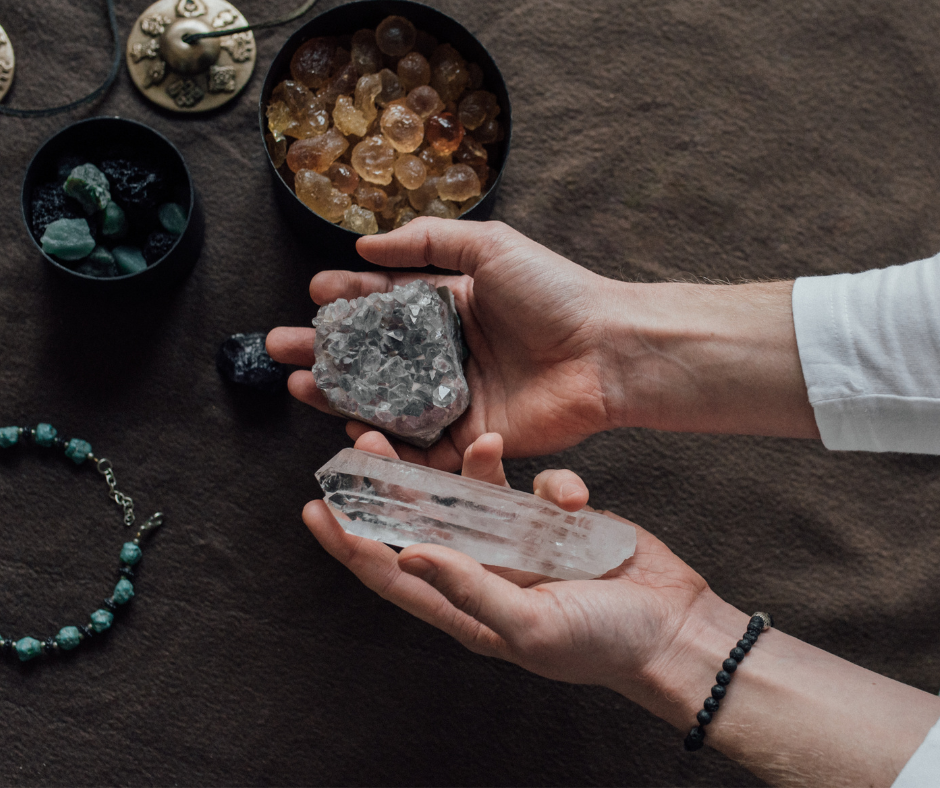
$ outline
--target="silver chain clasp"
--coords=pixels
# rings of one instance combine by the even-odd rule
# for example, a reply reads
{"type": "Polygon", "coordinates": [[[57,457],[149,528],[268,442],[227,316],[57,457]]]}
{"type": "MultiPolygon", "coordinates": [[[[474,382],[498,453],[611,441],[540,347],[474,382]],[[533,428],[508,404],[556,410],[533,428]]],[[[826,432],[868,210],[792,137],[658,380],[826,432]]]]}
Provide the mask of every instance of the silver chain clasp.
{"type": "Polygon", "coordinates": [[[96,460],[96,467],[99,473],[103,475],[109,487],[109,498],[124,509],[124,526],[129,527],[135,523],[135,516],[133,508],[134,504],[131,497],[120,492],[117,488],[116,480],[110,460],[104,458],[96,460]]]}

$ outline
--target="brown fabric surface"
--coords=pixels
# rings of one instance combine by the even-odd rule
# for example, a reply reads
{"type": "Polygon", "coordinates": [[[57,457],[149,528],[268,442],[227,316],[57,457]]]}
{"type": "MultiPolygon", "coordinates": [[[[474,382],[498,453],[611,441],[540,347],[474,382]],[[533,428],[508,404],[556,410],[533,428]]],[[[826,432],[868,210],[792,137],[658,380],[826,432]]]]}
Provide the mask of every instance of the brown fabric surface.
{"type": "MultiPolygon", "coordinates": [[[[257,101],[266,66],[292,28],[260,32],[258,68],[243,96],[211,116],[182,117],[157,110],[138,95],[124,70],[106,100],[69,116],[24,121],[0,116],[0,423],[50,422],[106,454],[143,515],[162,508],[168,521],[146,550],[136,601],[110,636],[57,663],[0,665],[0,783],[7,785],[756,785],[760,782],[713,750],[684,754],[681,734],[608,690],[545,681],[504,663],[478,657],[373,595],[320,549],[299,520],[303,503],[319,494],[312,472],[347,442],[342,425],[287,398],[253,398],[225,387],[214,368],[214,352],[228,333],[310,322],[307,282],[323,260],[291,236],[276,208],[256,123],[257,101]],[[43,140],[74,118],[116,113],[156,127],[180,148],[191,167],[207,218],[205,245],[196,269],[180,289],[141,305],[93,310],[51,278],[19,216],[19,187],[28,161],[43,140]]],[[[690,277],[731,280],[858,271],[928,256],[940,249],[940,10],[927,0],[823,0],[778,4],[714,0],[519,0],[434,1],[479,36],[504,71],[514,107],[515,139],[495,216],[602,275],[649,280],[690,277]]],[[[524,489],[542,467],[569,466],[587,479],[594,504],[629,516],[663,538],[729,601],[746,611],[769,609],[784,631],[931,693],[940,687],[940,593],[938,584],[940,459],[831,453],[812,441],[622,431],[597,436],[561,456],[509,462],[511,481],[524,489]]],[[[30,452],[0,458],[0,634],[51,633],[91,611],[108,591],[124,532],[102,482],[89,468],[77,473],[30,452]]],[[[97,86],[110,62],[103,1],[2,2],[0,20],[16,47],[17,73],[7,104],[23,107],[65,102],[97,86]]],[[[253,21],[287,11],[294,1],[240,0],[240,9],[253,21]]],[[[123,37],[147,3],[118,3],[123,37]]]]}

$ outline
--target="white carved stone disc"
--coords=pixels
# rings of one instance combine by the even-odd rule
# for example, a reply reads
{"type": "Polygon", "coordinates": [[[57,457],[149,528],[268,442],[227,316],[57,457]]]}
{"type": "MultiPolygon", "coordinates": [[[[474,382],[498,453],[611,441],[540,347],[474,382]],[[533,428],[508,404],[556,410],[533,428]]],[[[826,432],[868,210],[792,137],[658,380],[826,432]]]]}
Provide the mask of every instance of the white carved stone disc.
{"type": "Polygon", "coordinates": [[[250,80],[256,62],[256,45],[252,31],[214,39],[203,39],[190,46],[181,40],[185,34],[242,27],[248,23],[238,9],[226,0],[159,0],[146,9],[135,23],[127,39],[126,61],[132,81],[148,99],[165,108],[179,112],[202,112],[216,109],[234,98],[250,80]]]}
{"type": "Polygon", "coordinates": [[[11,43],[3,28],[0,26],[0,101],[4,98],[12,83],[14,75],[15,63],[14,51],[11,43]]]}

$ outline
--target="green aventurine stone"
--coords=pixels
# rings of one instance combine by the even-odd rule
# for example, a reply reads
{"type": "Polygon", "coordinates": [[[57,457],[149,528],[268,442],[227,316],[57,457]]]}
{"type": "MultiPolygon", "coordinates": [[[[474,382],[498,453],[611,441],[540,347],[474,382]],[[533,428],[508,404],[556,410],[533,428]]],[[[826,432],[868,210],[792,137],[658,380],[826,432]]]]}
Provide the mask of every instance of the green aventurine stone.
{"type": "Polygon", "coordinates": [[[146,261],[141,251],[137,247],[119,246],[113,249],[113,255],[118,267],[122,274],[131,274],[138,273],[146,269],[147,265],[146,261]]]}
{"type": "Polygon", "coordinates": [[[42,651],[41,643],[37,639],[30,637],[24,637],[15,643],[14,647],[20,660],[24,662],[38,656],[42,651]]]}
{"type": "Polygon", "coordinates": [[[121,207],[111,200],[105,208],[102,226],[102,231],[105,236],[116,238],[124,235],[127,229],[127,224],[124,211],[121,207]]]}
{"type": "Polygon", "coordinates": [[[77,647],[81,641],[81,635],[78,629],[73,626],[68,626],[62,628],[55,637],[55,641],[58,645],[60,649],[68,651],[77,647]]]}
{"type": "Polygon", "coordinates": [[[36,444],[43,446],[52,446],[58,434],[56,429],[52,425],[45,423],[41,423],[36,426],[34,436],[36,444]]]}
{"type": "Polygon", "coordinates": [[[120,558],[123,563],[130,565],[134,565],[140,560],[142,553],[140,547],[132,542],[126,542],[122,547],[120,558]]]}
{"type": "Polygon", "coordinates": [[[111,612],[103,609],[99,609],[92,613],[90,616],[91,627],[95,632],[100,633],[110,628],[114,617],[111,612]]]}
{"type": "Polygon", "coordinates": [[[102,246],[97,246],[93,251],[75,270],[79,273],[98,278],[106,278],[120,275],[121,273],[117,266],[114,258],[111,252],[106,248],[102,246]]]}
{"type": "Polygon", "coordinates": [[[126,578],[121,578],[116,585],[112,596],[115,602],[119,604],[123,604],[130,600],[134,595],[134,588],[132,583],[126,578]]]}
{"type": "Polygon", "coordinates": [[[72,438],[69,442],[65,450],[65,455],[79,465],[87,459],[92,452],[92,447],[87,441],[72,438]]]}
{"type": "Polygon", "coordinates": [[[87,220],[83,219],[58,219],[47,226],[40,240],[43,251],[66,261],[78,260],[87,256],[95,247],[95,242],[91,234],[87,220]]]}
{"type": "Polygon", "coordinates": [[[85,164],[74,168],[66,179],[63,189],[65,193],[79,201],[87,214],[91,214],[104,209],[111,200],[111,195],[107,178],[98,168],[91,164],[85,164]]]}
{"type": "Polygon", "coordinates": [[[188,221],[185,210],[179,205],[174,203],[168,203],[160,206],[158,213],[160,222],[164,229],[170,234],[180,236],[184,231],[188,221]]]}
{"type": "Polygon", "coordinates": [[[18,427],[5,427],[0,429],[0,448],[9,448],[17,443],[20,435],[18,427]]]}

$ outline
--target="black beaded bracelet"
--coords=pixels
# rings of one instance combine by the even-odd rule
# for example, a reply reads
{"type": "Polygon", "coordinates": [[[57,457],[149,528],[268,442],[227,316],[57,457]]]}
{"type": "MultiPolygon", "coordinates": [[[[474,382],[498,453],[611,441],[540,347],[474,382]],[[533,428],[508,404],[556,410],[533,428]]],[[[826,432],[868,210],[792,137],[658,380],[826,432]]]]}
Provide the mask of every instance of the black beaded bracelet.
{"type": "Polygon", "coordinates": [[[751,617],[746,633],[731,651],[728,658],[722,664],[722,669],[716,676],[716,683],[711,690],[711,696],[704,701],[704,707],[697,715],[698,725],[690,730],[684,741],[684,748],[688,751],[696,751],[704,746],[705,728],[712,720],[720,705],[720,701],[725,697],[728,685],[738,665],[756,643],[760,634],[774,625],[771,614],[758,612],[751,617]]]}

